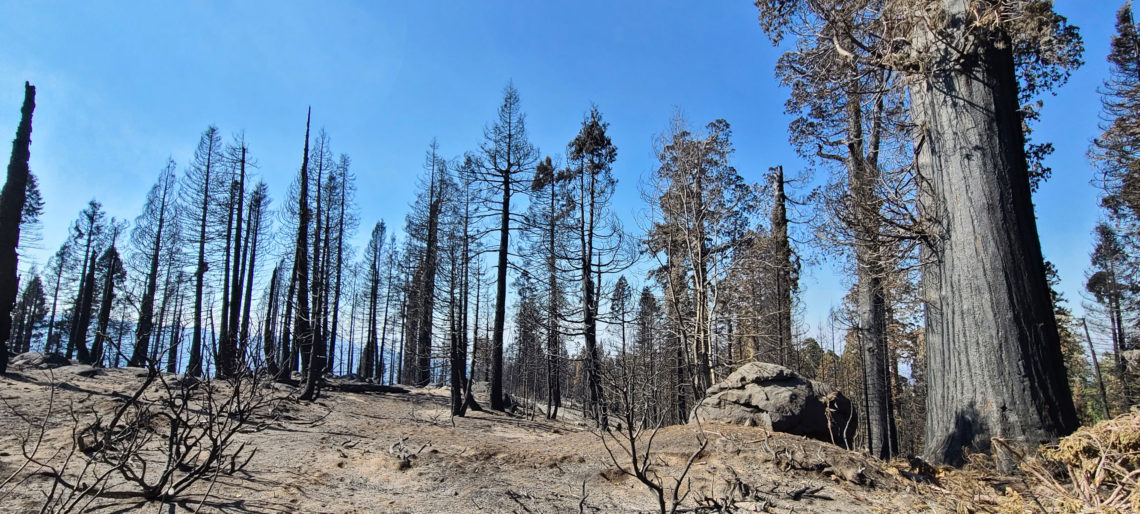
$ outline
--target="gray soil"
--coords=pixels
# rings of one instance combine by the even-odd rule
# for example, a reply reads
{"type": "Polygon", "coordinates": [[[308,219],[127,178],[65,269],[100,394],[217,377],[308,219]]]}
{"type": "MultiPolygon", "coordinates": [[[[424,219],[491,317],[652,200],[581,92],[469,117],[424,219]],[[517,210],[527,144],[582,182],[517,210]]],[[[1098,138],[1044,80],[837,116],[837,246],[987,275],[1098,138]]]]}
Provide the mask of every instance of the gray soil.
{"type": "MultiPolygon", "coordinates": [[[[107,494],[85,505],[92,512],[156,511],[303,512],[617,512],[657,510],[656,498],[648,488],[616,467],[600,436],[571,414],[557,421],[496,412],[472,412],[463,419],[449,416],[447,388],[410,389],[405,393],[351,393],[327,389],[316,403],[297,402],[292,387],[271,383],[265,390],[284,399],[272,413],[266,412],[237,437],[257,449],[246,467],[231,475],[219,474],[212,488],[209,480],[200,481],[167,505],[107,494]]],[[[650,472],[661,479],[670,497],[677,477],[692,457],[692,466],[681,486],[683,509],[712,511],[729,503],[735,512],[907,512],[943,510],[947,507],[906,472],[827,443],[750,427],[710,423],[662,428],[653,440],[650,472]],[[704,436],[708,447],[694,457],[704,436]]],[[[37,512],[53,480],[34,465],[24,467],[21,445],[34,443],[44,416],[52,409],[37,456],[43,460],[71,449],[73,428],[89,424],[97,412],[107,417],[142,382],[139,369],[110,369],[89,377],[82,366],[68,366],[54,371],[18,370],[0,380],[0,481],[0,511],[37,512]]],[[[628,459],[613,438],[606,443],[627,470],[628,459]]],[[[113,478],[105,491],[129,491],[131,486],[113,478]]]]}

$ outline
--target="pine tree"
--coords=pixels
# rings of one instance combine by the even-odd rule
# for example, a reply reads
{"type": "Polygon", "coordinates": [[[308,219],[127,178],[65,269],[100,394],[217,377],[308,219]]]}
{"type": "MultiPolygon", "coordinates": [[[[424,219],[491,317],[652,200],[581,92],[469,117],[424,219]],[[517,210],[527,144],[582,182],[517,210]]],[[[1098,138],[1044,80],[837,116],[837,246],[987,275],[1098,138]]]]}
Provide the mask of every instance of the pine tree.
{"type": "Polygon", "coordinates": [[[530,143],[526,132],[525,117],[521,110],[519,94],[512,84],[508,84],[504,91],[504,99],[499,109],[496,122],[484,131],[484,142],[481,147],[481,170],[477,175],[489,197],[486,201],[497,214],[499,219],[498,228],[496,291],[494,310],[493,333],[490,344],[490,363],[491,367],[490,386],[491,408],[497,410],[505,408],[503,389],[503,352],[510,242],[513,211],[512,200],[516,193],[525,193],[528,181],[538,159],[537,149],[530,143]]]}
{"type": "Polygon", "coordinates": [[[1133,18],[1131,1],[1127,1],[1117,12],[1116,33],[1112,39],[1110,52],[1107,59],[1110,65],[1110,74],[1102,90],[1102,134],[1094,140],[1089,154],[1101,172],[1105,196],[1101,202],[1113,217],[1135,220],[1140,216],[1140,160],[1135,149],[1140,148],[1140,134],[1134,129],[1140,122],[1140,26],[1133,18]]]}
{"type": "Polygon", "coordinates": [[[101,204],[92,199],[86,208],[80,214],[79,218],[72,226],[72,238],[78,243],[82,241],[84,256],[76,298],[72,306],[72,315],[67,353],[68,359],[75,351],[80,362],[86,364],[92,364],[93,360],[86,343],[87,335],[91,320],[95,289],[95,274],[96,260],[103,233],[106,228],[101,204]]]}
{"type": "MultiPolygon", "coordinates": [[[[111,229],[110,244],[98,260],[96,268],[100,271],[100,298],[99,309],[96,321],[96,330],[90,352],[92,366],[101,367],[106,366],[105,351],[111,340],[110,326],[112,310],[115,304],[116,295],[115,290],[125,279],[125,270],[116,246],[118,237],[123,227],[112,220],[111,229]]],[[[116,361],[118,356],[116,351],[116,361]]]]}
{"type": "Polygon", "coordinates": [[[170,159],[148,194],[143,212],[136,220],[131,235],[131,243],[134,248],[133,262],[137,270],[143,271],[145,279],[136,326],[135,343],[128,365],[138,367],[145,366],[154,326],[154,309],[160,271],[160,261],[165,244],[172,244],[168,224],[174,220],[173,211],[177,181],[175,173],[175,162],[170,159]]]}
{"type": "Polygon", "coordinates": [[[201,377],[203,372],[202,348],[203,342],[203,299],[206,274],[210,268],[207,259],[206,245],[209,239],[209,222],[214,212],[216,190],[211,183],[217,181],[218,170],[222,161],[222,145],[218,129],[214,126],[209,126],[201,136],[190,167],[184,175],[181,190],[181,207],[180,211],[185,218],[185,226],[193,227],[194,237],[193,241],[197,244],[197,253],[193,273],[195,284],[194,290],[193,327],[186,373],[192,377],[201,377]]]}

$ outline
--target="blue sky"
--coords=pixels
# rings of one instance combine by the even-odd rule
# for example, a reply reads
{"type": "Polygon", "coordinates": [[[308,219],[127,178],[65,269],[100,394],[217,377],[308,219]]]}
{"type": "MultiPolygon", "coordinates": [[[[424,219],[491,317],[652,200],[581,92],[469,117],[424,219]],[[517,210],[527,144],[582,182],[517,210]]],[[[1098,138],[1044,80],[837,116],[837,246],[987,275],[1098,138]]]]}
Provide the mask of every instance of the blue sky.
{"type": "MultiPolygon", "coordinates": [[[[665,129],[676,105],[695,126],[723,117],[733,124],[736,168],[750,181],[758,181],[770,166],[781,164],[792,174],[805,167],[787,144],[783,91],[771,73],[778,54],[760,30],[751,2],[652,2],[646,1],[490,2],[28,2],[0,0],[0,135],[15,132],[24,79],[38,86],[31,162],[46,200],[41,248],[26,255],[42,263],[64,239],[68,225],[89,198],[101,200],[111,215],[132,220],[139,212],[146,192],[170,155],[184,168],[203,129],[215,123],[226,135],[243,131],[277,205],[300,164],[306,106],[312,106],[315,127],[328,130],[334,152],[350,154],[357,177],[362,228],[382,219],[401,227],[429,141],[436,137],[446,157],[476,149],[509,80],[519,89],[532,139],[544,154],[560,155],[593,102],[611,124],[610,134],[619,149],[617,207],[631,229],[642,206],[637,183],[654,168],[653,138],[665,129]]],[[[1047,103],[1034,140],[1053,142],[1058,150],[1049,160],[1055,175],[1035,195],[1045,256],[1058,265],[1070,304],[1078,301],[1093,228],[1099,214],[1086,150],[1098,130],[1098,87],[1107,75],[1106,55],[1118,2],[1058,0],[1055,8],[1083,30],[1087,64],[1047,103]]],[[[842,297],[849,282],[826,264],[809,269],[803,281],[806,323],[815,326],[842,297]]]]}

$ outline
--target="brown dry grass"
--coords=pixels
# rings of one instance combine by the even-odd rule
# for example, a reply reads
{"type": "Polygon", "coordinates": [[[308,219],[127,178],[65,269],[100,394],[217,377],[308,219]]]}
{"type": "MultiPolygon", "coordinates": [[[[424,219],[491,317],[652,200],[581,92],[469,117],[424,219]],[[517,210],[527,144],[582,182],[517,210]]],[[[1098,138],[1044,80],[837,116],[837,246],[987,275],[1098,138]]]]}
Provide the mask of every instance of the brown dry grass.
{"type": "Polygon", "coordinates": [[[1133,409],[1130,413],[1079,429],[1056,444],[1041,447],[1036,455],[1024,456],[1019,467],[1022,473],[1018,476],[1007,476],[996,472],[992,460],[987,455],[971,455],[967,465],[959,469],[944,468],[936,474],[937,483],[928,489],[943,496],[942,503],[960,512],[1020,513],[1024,512],[1115,513],[1140,512],[1140,409],[1133,409]]]}

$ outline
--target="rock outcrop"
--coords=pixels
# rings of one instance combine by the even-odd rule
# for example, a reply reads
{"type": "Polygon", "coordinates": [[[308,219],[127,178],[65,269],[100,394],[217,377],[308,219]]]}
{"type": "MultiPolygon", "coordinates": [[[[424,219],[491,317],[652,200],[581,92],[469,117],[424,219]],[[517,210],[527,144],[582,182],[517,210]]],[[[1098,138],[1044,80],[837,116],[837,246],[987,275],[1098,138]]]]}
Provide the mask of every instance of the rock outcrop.
{"type": "Polygon", "coordinates": [[[712,420],[759,427],[774,431],[801,435],[848,448],[852,440],[858,423],[851,401],[829,385],[808,379],[785,367],[769,363],[753,362],[744,365],[726,378],[708,389],[706,398],[693,409],[689,422],[712,420]]]}
{"type": "Polygon", "coordinates": [[[52,369],[70,365],[72,363],[64,356],[57,353],[25,352],[13,357],[10,363],[11,368],[26,369],[52,369]]]}

